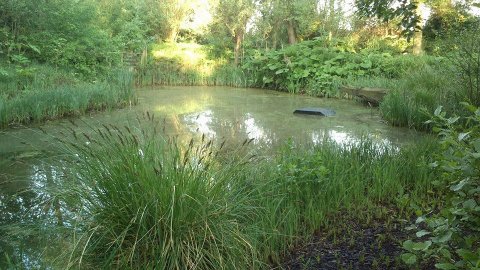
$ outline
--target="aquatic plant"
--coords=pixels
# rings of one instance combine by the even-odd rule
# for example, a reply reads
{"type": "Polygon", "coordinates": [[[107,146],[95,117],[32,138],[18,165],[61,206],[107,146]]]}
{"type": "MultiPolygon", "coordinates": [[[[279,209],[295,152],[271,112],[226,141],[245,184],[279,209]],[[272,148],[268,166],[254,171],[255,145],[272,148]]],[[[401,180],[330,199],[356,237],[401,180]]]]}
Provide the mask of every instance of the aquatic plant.
{"type": "Polygon", "coordinates": [[[457,89],[453,86],[451,79],[445,73],[446,71],[434,66],[427,65],[418,70],[412,70],[409,75],[396,81],[395,84],[390,84],[390,89],[380,106],[380,111],[384,119],[394,126],[404,126],[421,130],[430,130],[432,126],[424,123],[430,119],[430,115],[438,105],[444,105],[448,111],[453,112],[458,110],[457,105],[459,101],[456,97],[456,93],[457,89]]]}
{"type": "Polygon", "coordinates": [[[184,86],[222,86],[245,87],[249,86],[246,75],[242,69],[230,64],[226,60],[220,59],[209,59],[206,52],[207,48],[201,45],[188,43],[165,43],[154,45],[145,62],[138,66],[135,75],[135,85],[140,86],[169,85],[184,86]]]}

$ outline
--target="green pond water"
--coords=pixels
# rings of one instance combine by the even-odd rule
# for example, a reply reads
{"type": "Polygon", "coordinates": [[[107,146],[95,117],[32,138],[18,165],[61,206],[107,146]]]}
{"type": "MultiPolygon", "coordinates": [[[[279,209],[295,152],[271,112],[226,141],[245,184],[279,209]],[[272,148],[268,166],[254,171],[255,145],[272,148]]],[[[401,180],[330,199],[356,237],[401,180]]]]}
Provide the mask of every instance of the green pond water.
{"type": "MultiPolygon", "coordinates": [[[[45,210],[41,203],[49,198],[40,191],[49,185],[54,185],[56,178],[61,172],[61,166],[53,165],[60,158],[53,150],[59,145],[51,136],[62,136],[66,126],[81,132],[91,132],[92,127],[99,127],[103,124],[122,126],[135,125],[137,116],[149,112],[165,122],[165,133],[169,135],[179,135],[180,139],[204,135],[209,137],[234,142],[252,139],[255,146],[268,149],[274,149],[289,139],[301,144],[312,145],[320,142],[326,137],[340,144],[353,143],[363,136],[370,137],[374,142],[398,146],[412,141],[422,135],[407,129],[389,127],[380,117],[378,111],[351,100],[323,99],[289,94],[266,90],[217,87],[165,87],[161,88],[138,90],[139,105],[113,111],[90,114],[75,120],[75,126],[66,120],[52,121],[41,125],[0,130],[0,226],[20,223],[36,222],[45,210]],[[304,107],[320,107],[334,110],[337,115],[330,117],[309,116],[293,114],[293,110],[304,107]],[[12,199],[11,194],[17,195],[12,199]]],[[[9,238],[0,236],[0,270],[6,261],[4,254],[14,255],[21,258],[29,268],[39,268],[39,263],[36,258],[41,256],[42,248],[56,243],[39,242],[29,237],[9,238]]]]}

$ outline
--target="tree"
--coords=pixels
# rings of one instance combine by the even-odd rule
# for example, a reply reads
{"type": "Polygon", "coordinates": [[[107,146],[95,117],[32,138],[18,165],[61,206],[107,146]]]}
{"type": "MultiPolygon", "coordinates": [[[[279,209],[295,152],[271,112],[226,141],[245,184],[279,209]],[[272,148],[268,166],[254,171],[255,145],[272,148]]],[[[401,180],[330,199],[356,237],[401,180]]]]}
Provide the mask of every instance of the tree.
{"type": "Polygon", "coordinates": [[[282,40],[282,35],[286,34],[286,37],[289,44],[295,44],[299,38],[302,38],[309,35],[317,29],[319,24],[317,9],[317,0],[261,0],[259,3],[259,7],[261,16],[257,23],[263,35],[272,38],[273,47],[276,47],[278,40],[282,40]]]}
{"type": "Polygon", "coordinates": [[[389,21],[395,18],[400,18],[399,25],[403,29],[402,33],[409,39],[413,38],[415,43],[414,48],[414,53],[420,53],[422,36],[421,35],[421,31],[420,20],[421,22],[420,3],[418,0],[355,0],[355,4],[359,14],[364,17],[376,17],[385,21],[389,21]]]}
{"type": "Polygon", "coordinates": [[[142,11],[145,15],[145,20],[152,36],[156,36],[160,40],[164,40],[170,42],[175,42],[177,38],[182,22],[193,12],[192,7],[194,1],[182,0],[145,0],[143,5],[141,7],[142,11]]]}
{"type": "Polygon", "coordinates": [[[255,4],[253,0],[219,0],[215,8],[215,14],[218,21],[222,22],[228,29],[234,40],[234,61],[235,65],[239,65],[240,51],[246,30],[247,23],[252,16],[255,10],[255,4]]]}

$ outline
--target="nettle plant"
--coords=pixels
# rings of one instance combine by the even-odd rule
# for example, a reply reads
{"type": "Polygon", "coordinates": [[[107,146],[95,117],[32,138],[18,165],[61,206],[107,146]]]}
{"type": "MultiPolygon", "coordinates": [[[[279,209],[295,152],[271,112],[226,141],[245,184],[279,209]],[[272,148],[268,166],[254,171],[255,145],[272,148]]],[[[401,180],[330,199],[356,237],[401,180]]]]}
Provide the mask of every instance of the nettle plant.
{"type": "Polygon", "coordinates": [[[443,207],[434,213],[420,216],[409,229],[417,229],[415,240],[408,240],[403,243],[403,247],[407,252],[402,255],[402,260],[408,264],[415,264],[421,259],[434,261],[436,269],[480,269],[480,136],[480,108],[464,103],[464,107],[470,112],[467,117],[447,117],[440,106],[435,112],[432,122],[435,126],[434,131],[438,132],[443,153],[433,165],[439,168],[443,173],[441,179],[434,181],[444,202],[443,207]]]}

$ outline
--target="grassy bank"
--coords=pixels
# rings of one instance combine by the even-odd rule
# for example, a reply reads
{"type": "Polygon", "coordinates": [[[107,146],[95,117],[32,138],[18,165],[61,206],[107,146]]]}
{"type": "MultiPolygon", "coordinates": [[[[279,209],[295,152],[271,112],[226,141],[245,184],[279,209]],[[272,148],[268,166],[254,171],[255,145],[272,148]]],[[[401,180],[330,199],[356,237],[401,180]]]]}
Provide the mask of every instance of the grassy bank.
{"type": "Polygon", "coordinates": [[[28,73],[24,74],[12,69],[0,79],[0,128],[13,124],[24,124],[59,118],[67,116],[77,116],[87,112],[123,106],[127,104],[135,103],[133,88],[133,78],[131,72],[120,70],[111,72],[97,82],[83,82],[65,72],[55,70],[51,68],[39,66],[35,68],[31,67],[28,73]]]}
{"type": "Polygon", "coordinates": [[[165,269],[184,268],[206,269],[219,268],[262,269],[279,262],[285,252],[301,239],[308,238],[316,229],[334,230],[340,220],[331,219],[332,214],[342,211],[352,217],[371,218],[379,213],[385,217],[390,215],[377,209],[390,206],[402,217],[409,217],[408,207],[411,202],[426,199],[434,175],[428,164],[435,145],[427,142],[398,150],[387,146],[375,145],[365,140],[351,145],[341,146],[327,140],[313,149],[303,149],[292,144],[287,145],[273,157],[258,157],[248,145],[238,146],[236,154],[224,149],[223,143],[197,139],[185,144],[159,134],[151,128],[120,128],[108,126],[84,136],[77,133],[78,141],[66,143],[69,163],[62,179],[51,193],[51,205],[60,205],[63,215],[49,215],[51,234],[69,239],[63,249],[67,251],[55,261],[59,268],[70,266],[85,269],[103,267],[142,269],[152,267],[165,269]],[[92,143],[85,144],[85,137],[92,143]]]}

